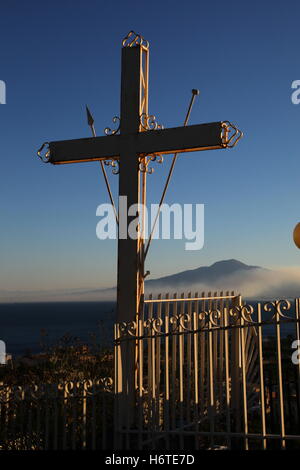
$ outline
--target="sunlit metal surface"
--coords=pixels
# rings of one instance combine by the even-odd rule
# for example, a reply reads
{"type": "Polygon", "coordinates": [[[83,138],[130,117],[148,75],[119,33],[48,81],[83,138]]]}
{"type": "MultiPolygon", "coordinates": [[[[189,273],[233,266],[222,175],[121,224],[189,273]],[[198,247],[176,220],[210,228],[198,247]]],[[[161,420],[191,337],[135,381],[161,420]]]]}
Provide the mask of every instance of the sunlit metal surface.
{"type": "Polygon", "coordinates": [[[131,344],[136,344],[136,372],[135,381],[138,419],[136,429],[118,429],[119,443],[132,449],[138,444],[138,449],[191,449],[223,447],[227,449],[295,449],[299,447],[300,403],[299,391],[300,377],[300,364],[292,364],[290,336],[300,341],[300,298],[293,302],[283,299],[266,302],[245,303],[240,295],[228,291],[211,293],[166,296],[158,295],[154,300],[151,295],[145,302],[145,308],[142,316],[132,321],[117,323],[115,329],[115,352],[117,365],[121,344],[124,349],[131,344]]]}
{"type": "Polygon", "coordinates": [[[223,121],[222,124],[222,144],[224,148],[233,148],[243,136],[243,132],[230,122],[228,121],[223,121]]]}
{"type": "Polygon", "coordinates": [[[140,157],[140,159],[139,168],[142,173],[152,174],[154,171],[153,167],[149,167],[149,163],[154,162],[161,164],[163,163],[163,156],[159,154],[154,154],[144,157],[140,157]]]}
{"type": "Polygon", "coordinates": [[[147,49],[149,49],[149,42],[143,38],[140,34],[138,34],[131,30],[127,35],[122,41],[123,48],[124,47],[131,47],[138,46],[136,45],[142,46],[147,49]]]}
{"type": "Polygon", "coordinates": [[[156,118],[155,115],[147,115],[146,113],[142,113],[140,117],[140,123],[143,129],[147,131],[148,130],[157,130],[164,129],[164,126],[156,122],[156,118]]]}

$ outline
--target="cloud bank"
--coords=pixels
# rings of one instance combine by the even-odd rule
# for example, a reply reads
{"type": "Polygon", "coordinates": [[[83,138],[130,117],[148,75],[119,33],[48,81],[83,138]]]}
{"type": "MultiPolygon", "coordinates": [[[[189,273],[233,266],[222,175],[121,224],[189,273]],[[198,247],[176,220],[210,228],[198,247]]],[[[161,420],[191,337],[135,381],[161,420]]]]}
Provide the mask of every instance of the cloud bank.
{"type": "Polygon", "coordinates": [[[162,289],[155,285],[154,289],[150,289],[155,295],[167,292],[171,294],[175,292],[179,293],[184,292],[206,292],[235,291],[236,294],[240,294],[246,298],[264,299],[294,297],[300,296],[300,268],[284,268],[275,270],[259,269],[248,271],[239,271],[233,274],[218,278],[217,280],[207,283],[199,283],[187,285],[183,283],[179,285],[177,284],[175,290],[173,285],[164,285],[162,289]]]}
{"type": "MultiPolygon", "coordinates": [[[[153,293],[155,297],[159,292],[163,295],[168,292],[171,296],[174,292],[180,293],[195,292],[222,291],[232,290],[246,298],[266,299],[277,298],[296,297],[300,296],[300,268],[284,268],[273,270],[259,268],[246,271],[239,271],[220,278],[207,284],[203,283],[187,284],[166,285],[166,283],[154,282],[150,289],[146,283],[146,294],[153,293]]],[[[116,301],[116,288],[109,289],[80,289],[52,291],[16,291],[0,290],[0,303],[23,302],[48,302],[53,301],[58,302],[69,301],[67,302],[94,301],[116,301]]]]}

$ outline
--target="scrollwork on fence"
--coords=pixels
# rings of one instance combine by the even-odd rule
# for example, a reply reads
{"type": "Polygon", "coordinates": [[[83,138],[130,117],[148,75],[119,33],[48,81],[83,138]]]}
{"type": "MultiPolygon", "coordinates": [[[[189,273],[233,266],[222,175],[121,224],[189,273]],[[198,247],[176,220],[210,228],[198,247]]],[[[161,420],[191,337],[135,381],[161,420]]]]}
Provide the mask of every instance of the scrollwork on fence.
{"type": "Polygon", "coordinates": [[[113,392],[113,388],[114,382],[113,384],[113,379],[109,377],[105,378],[103,378],[99,379],[99,386],[100,384],[103,388],[103,391],[108,392],[113,392]]]}
{"type": "Polygon", "coordinates": [[[79,398],[85,396],[91,396],[99,394],[103,392],[113,392],[113,379],[105,377],[92,380],[76,381],[69,381],[56,384],[30,384],[22,386],[0,386],[0,406],[12,402],[19,402],[28,401],[32,402],[44,399],[49,400],[59,398],[63,392],[64,399],[75,397],[79,398]]]}
{"type": "Polygon", "coordinates": [[[217,327],[221,326],[222,312],[218,309],[212,309],[208,312],[209,318],[210,326],[214,326],[217,327]]]}
{"type": "Polygon", "coordinates": [[[289,316],[284,314],[291,309],[291,303],[287,300],[276,300],[272,302],[239,305],[228,308],[218,307],[207,308],[196,312],[190,307],[190,313],[186,312],[187,305],[184,311],[178,314],[171,314],[167,317],[162,316],[160,317],[153,316],[147,319],[142,322],[143,332],[140,337],[136,321],[119,323],[119,335],[118,339],[130,338],[134,337],[138,338],[160,336],[167,334],[186,334],[193,333],[197,331],[206,331],[226,328],[246,326],[270,325],[279,321],[296,321],[295,316],[289,316]],[[260,323],[258,317],[258,309],[260,308],[262,312],[274,313],[270,316],[262,316],[260,323]],[[170,325],[167,329],[167,323],[170,325]],[[196,323],[194,321],[195,317],[196,323]]]}
{"type": "Polygon", "coordinates": [[[161,333],[162,331],[162,329],[161,329],[164,324],[164,321],[160,318],[151,317],[144,322],[144,331],[147,333],[153,333],[151,332],[157,333],[161,333]]]}
{"type": "Polygon", "coordinates": [[[54,398],[57,396],[58,386],[53,384],[37,384],[33,383],[22,386],[16,386],[18,385],[10,386],[0,386],[0,404],[8,403],[12,401],[18,402],[26,400],[31,401],[37,401],[41,399],[46,396],[50,399],[50,398],[54,398]]]}
{"type": "Polygon", "coordinates": [[[200,322],[199,329],[201,330],[202,329],[214,327],[218,327],[222,326],[222,317],[223,311],[217,308],[213,308],[208,310],[203,310],[197,314],[198,319],[200,322]]]}
{"type": "Polygon", "coordinates": [[[254,312],[254,309],[252,305],[246,304],[242,306],[235,306],[229,309],[229,320],[231,324],[239,324],[241,320],[241,319],[246,323],[255,323],[255,321],[252,316],[254,312]]]}
{"type": "Polygon", "coordinates": [[[121,322],[117,324],[118,332],[118,338],[116,339],[123,339],[127,337],[132,337],[137,336],[137,323],[136,321],[133,321],[129,322],[121,322]]]}
{"type": "Polygon", "coordinates": [[[291,319],[293,318],[283,313],[291,309],[291,304],[288,300],[284,299],[280,299],[282,300],[276,300],[271,302],[267,302],[263,307],[264,311],[269,312],[273,312],[272,319],[273,320],[277,320],[277,316],[284,319],[291,319]]]}
{"type": "Polygon", "coordinates": [[[172,332],[188,331],[191,330],[191,315],[186,313],[182,313],[184,314],[177,314],[170,317],[170,323],[172,326],[172,332]]]}

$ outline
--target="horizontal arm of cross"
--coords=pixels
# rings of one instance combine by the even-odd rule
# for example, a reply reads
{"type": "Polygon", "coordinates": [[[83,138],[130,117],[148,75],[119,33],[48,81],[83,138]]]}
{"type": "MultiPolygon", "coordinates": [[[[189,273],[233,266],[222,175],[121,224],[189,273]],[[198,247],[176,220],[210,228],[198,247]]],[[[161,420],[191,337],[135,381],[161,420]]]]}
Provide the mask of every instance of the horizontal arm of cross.
{"type": "Polygon", "coordinates": [[[224,148],[224,124],[220,122],[158,130],[151,130],[134,134],[105,136],[103,137],[87,138],[63,141],[57,141],[49,143],[49,162],[55,164],[59,164],[98,160],[115,159],[119,158],[123,151],[127,148],[135,149],[136,155],[167,154],[224,148]]]}

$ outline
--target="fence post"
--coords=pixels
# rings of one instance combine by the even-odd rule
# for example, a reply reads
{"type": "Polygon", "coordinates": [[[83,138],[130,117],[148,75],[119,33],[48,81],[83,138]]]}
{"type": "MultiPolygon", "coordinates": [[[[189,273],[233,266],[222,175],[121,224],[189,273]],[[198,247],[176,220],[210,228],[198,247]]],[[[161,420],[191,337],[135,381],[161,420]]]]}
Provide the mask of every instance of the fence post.
{"type": "MultiPolygon", "coordinates": [[[[237,312],[237,318],[235,324],[236,326],[232,329],[231,344],[231,405],[233,421],[233,431],[237,433],[241,431],[241,401],[241,353],[240,349],[241,345],[240,328],[240,323],[239,312],[237,312]]],[[[242,305],[242,298],[240,295],[232,299],[232,308],[235,309],[235,308],[239,309],[242,305]]],[[[232,442],[232,447],[235,448],[239,447],[239,440],[233,439],[232,442]]]]}
{"type": "Polygon", "coordinates": [[[118,450],[130,448],[130,428],[136,425],[135,419],[136,415],[136,405],[135,401],[136,391],[136,353],[138,316],[131,322],[126,322],[116,325],[115,336],[115,420],[116,432],[115,436],[116,442],[116,447],[118,450]]]}

